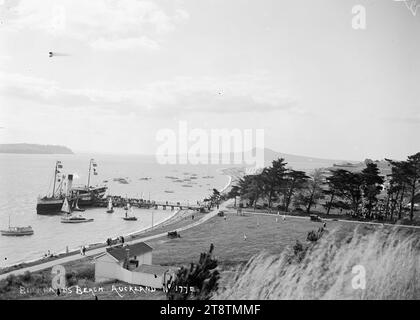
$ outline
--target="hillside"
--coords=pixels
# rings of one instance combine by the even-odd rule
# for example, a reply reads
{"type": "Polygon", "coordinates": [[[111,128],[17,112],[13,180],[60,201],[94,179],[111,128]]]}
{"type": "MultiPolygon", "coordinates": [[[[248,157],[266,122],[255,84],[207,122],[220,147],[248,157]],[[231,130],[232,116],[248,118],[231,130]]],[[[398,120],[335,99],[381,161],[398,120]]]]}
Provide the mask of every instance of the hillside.
{"type": "Polygon", "coordinates": [[[43,145],[35,144],[20,143],[16,144],[0,144],[0,153],[26,154],[73,154],[72,150],[64,146],[54,145],[43,145]]]}
{"type": "MultiPolygon", "coordinates": [[[[348,163],[337,163],[339,164],[329,168],[327,168],[332,170],[343,169],[352,172],[359,172],[366,168],[366,164],[365,161],[361,161],[363,162],[354,163],[354,161],[352,164],[348,163]]],[[[377,165],[381,175],[385,176],[391,174],[391,167],[389,163],[387,161],[383,160],[374,160],[376,161],[372,161],[377,165]]]]}
{"type": "MultiPolygon", "coordinates": [[[[270,163],[274,160],[280,158],[284,158],[288,162],[292,164],[298,163],[304,165],[314,166],[314,165],[318,164],[322,167],[332,166],[334,164],[344,162],[340,160],[329,159],[325,159],[313,157],[294,155],[279,152],[266,148],[264,150],[264,158],[266,163],[270,163]]],[[[355,163],[353,160],[351,163],[355,163]]]]}
{"type": "MultiPolygon", "coordinates": [[[[326,159],[306,156],[302,156],[284,153],[278,152],[268,148],[264,148],[264,165],[268,166],[275,160],[282,158],[287,162],[289,167],[291,167],[296,170],[310,171],[316,168],[326,168],[331,167],[335,164],[339,163],[348,162],[354,164],[358,163],[354,161],[346,161],[330,159],[326,159]]],[[[255,156],[256,152],[255,147],[252,151],[255,156]]]]}

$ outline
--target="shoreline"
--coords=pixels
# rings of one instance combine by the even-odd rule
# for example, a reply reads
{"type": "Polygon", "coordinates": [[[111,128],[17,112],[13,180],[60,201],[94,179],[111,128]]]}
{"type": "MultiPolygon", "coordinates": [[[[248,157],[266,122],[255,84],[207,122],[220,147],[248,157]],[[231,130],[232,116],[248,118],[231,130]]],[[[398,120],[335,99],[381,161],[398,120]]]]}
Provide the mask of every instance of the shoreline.
{"type": "MultiPolygon", "coordinates": [[[[131,237],[135,237],[142,234],[161,226],[163,224],[167,222],[176,216],[181,210],[177,209],[179,210],[174,210],[174,213],[164,219],[157,224],[153,226],[143,227],[145,228],[126,234],[121,235],[125,238],[131,237]]],[[[97,247],[103,243],[91,243],[85,246],[85,247],[87,251],[92,247],[97,247]]],[[[69,253],[72,252],[79,252],[80,248],[77,247],[69,249],[69,253]]],[[[57,253],[58,257],[60,255],[64,255],[68,252],[64,251],[61,251],[57,253]]],[[[115,237],[111,237],[111,239],[116,239],[119,237],[117,236],[113,236],[115,237]]],[[[31,262],[35,262],[39,260],[40,259],[36,259],[31,262]]]]}
{"type": "MultiPolygon", "coordinates": [[[[0,276],[5,273],[7,273],[34,266],[44,263],[51,262],[64,258],[80,255],[80,248],[71,248],[68,252],[65,251],[61,251],[57,253],[53,253],[52,256],[39,258],[27,261],[16,263],[0,268],[0,276]]],[[[123,236],[125,238],[129,238],[130,240],[127,239],[127,243],[134,240],[141,235],[163,226],[166,222],[170,224],[172,219],[176,219],[181,214],[183,210],[177,210],[171,215],[162,221],[158,224],[152,227],[147,227],[123,236]]],[[[85,246],[86,248],[86,252],[93,250],[102,248],[107,247],[106,243],[92,243],[85,246]]]]}
{"type": "MultiPolygon", "coordinates": [[[[80,255],[80,249],[76,248],[78,249],[73,249],[68,252],[64,252],[58,253],[49,257],[36,259],[13,264],[9,266],[4,267],[0,269],[0,276],[6,274],[23,269],[39,265],[44,263],[48,263],[53,262],[57,260],[69,257],[74,256],[80,255]]],[[[183,216],[181,213],[191,211],[189,210],[177,210],[171,215],[162,221],[158,224],[154,226],[147,227],[142,229],[123,236],[128,238],[125,243],[130,243],[130,242],[138,240],[139,237],[149,232],[153,232],[155,228],[156,229],[169,225],[174,224],[181,220],[183,216]],[[179,220],[176,218],[180,218],[179,220]]],[[[106,243],[93,243],[86,246],[86,252],[103,248],[107,247],[106,243]]],[[[232,182],[232,176],[227,173],[221,172],[221,174],[228,177],[228,181],[226,185],[220,190],[221,193],[228,189],[232,182]]],[[[202,220],[202,217],[200,220],[182,227],[178,229],[190,228],[197,225],[208,220],[208,219],[202,220]]]]}
{"type": "MultiPolygon", "coordinates": [[[[29,260],[25,260],[13,263],[0,268],[0,274],[2,274],[3,270],[11,268],[22,265],[35,265],[41,262],[46,261],[54,261],[47,259],[55,258],[53,259],[69,256],[80,253],[80,249],[81,245],[80,246],[69,248],[67,252],[64,248],[64,250],[53,252],[51,252],[51,256],[47,257],[36,258],[29,260]]],[[[141,234],[149,231],[159,227],[175,217],[181,210],[174,210],[174,213],[165,218],[157,224],[152,227],[152,226],[145,227],[139,230],[126,234],[121,235],[124,237],[134,237],[141,234]]],[[[98,242],[94,242],[84,245],[87,251],[101,247],[105,243],[98,242]]],[[[120,236],[115,236],[110,239],[116,239],[120,236]]]]}
{"type": "Polygon", "coordinates": [[[229,179],[227,184],[220,190],[218,191],[221,193],[222,193],[231,185],[232,181],[232,176],[228,174],[225,175],[227,175],[229,179]]]}
{"type": "Polygon", "coordinates": [[[146,227],[142,229],[136,231],[123,235],[125,237],[134,237],[139,234],[147,232],[154,229],[155,228],[159,227],[166,222],[167,222],[171,219],[176,217],[182,210],[178,209],[179,210],[174,210],[174,213],[163,220],[157,224],[152,226],[146,227]]]}

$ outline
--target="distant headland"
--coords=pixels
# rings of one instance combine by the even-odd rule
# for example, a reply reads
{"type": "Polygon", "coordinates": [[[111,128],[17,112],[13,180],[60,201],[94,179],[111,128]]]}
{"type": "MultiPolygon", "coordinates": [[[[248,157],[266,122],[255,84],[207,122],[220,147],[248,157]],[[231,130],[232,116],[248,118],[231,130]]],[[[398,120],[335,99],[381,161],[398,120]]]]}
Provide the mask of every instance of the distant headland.
{"type": "Polygon", "coordinates": [[[64,146],[54,145],[42,145],[36,144],[19,143],[15,144],[0,144],[0,153],[28,154],[75,154],[72,150],[64,146]]]}

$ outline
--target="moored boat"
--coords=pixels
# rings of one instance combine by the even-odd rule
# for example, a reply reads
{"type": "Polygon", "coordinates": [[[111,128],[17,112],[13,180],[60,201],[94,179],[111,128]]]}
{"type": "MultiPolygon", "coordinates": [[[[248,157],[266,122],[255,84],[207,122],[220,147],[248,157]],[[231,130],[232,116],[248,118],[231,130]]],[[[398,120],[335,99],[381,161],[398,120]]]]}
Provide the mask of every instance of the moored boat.
{"type": "Polygon", "coordinates": [[[6,236],[21,236],[32,235],[35,233],[34,232],[31,226],[21,227],[14,227],[10,226],[10,214],[9,217],[9,225],[7,230],[0,230],[1,235],[6,236]]]}
{"type": "Polygon", "coordinates": [[[33,235],[34,233],[34,232],[31,226],[26,226],[28,227],[9,227],[9,229],[7,230],[1,230],[1,235],[6,236],[18,236],[33,235]]]}
{"type": "Polygon", "coordinates": [[[124,215],[123,220],[130,221],[137,221],[137,219],[134,215],[128,216],[128,211],[132,212],[132,209],[129,203],[128,202],[125,210],[125,217],[124,215]]]}
{"type": "Polygon", "coordinates": [[[105,212],[109,213],[113,213],[114,212],[113,207],[113,205],[111,197],[110,197],[108,202],[107,211],[105,212]]]}
{"type": "Polygon", "coordinates": [[[78,223],[91,222],[95,220],[93,218],[89,218],[89,219],[84,217],[80,215],[76,216],[73,215],[69,217],[62,217],[61,219],[61,223],[78,223]]]}
{"type": "Polygon", "coordinates": [[[137,221],[138,220],[135,216],[131,216],[129,217],[123,217],[123,220],[130,221],[137,221]]]}
{"type": "Polygon", "coordinates": [[[60,196],[55,197],[51,197],[45,196],[46,197],[38,198],[37,201],[37,207],[36,205],[37,214],[42,215],[50,215],[59,214],[64,201],[64,198],[60,196]]]}
{"type": "Polygon", "coordinates": [[[71,208],[68,202],[67,198],[65,198],[64,203],[62,208],[62,212],[66,213],[66,216],[62,217],[61,219],[61,223],[78,223],[91,222],[95,220],[86,218],[81,215],[77,215],[77,216],[71,214],[71,208]]]}
{"type": "Polygon", "coordinates": [[[67,197],[69,202],[73,204],[76,200],[74,211],[83,211],[80,207],[90,206],[103,197],[107,190],[107,186],[90,186],[91,173],[93,172],[93,175],[97,175],[97,170],[96,172],[97,165],[94,159],[90,159],[88,179],[86,186],[73,186],[73,175],[69,174],[66,180],[65,175],[60,175],[63,167],[61,161],[56,161],[54,173],[52,194],[37,198],[37,205],[36,209],[38,214],[50,215],[59,214],[64,203],[64,199],[67,197]]]}
{"type": "Polygon", "coordinates": [[[63,182],[63,177],[59,175],[62,172],[60,171],[63,167],[61,161],[56,161],[54,172],[53,181],[53,187],[51,195],[46,195],[42,197],[38,197],[37,202],[36,211],[37,209],[37,214],[44,214],[48,215],[59,214],[64,201],[64,196],[62,192],[63,182]]]}
{"type": "Polygon", "coordinates": [[[78,205],[81,207],[90,206],[94,204],[98,200],[103,198],[107,190],[107,186],[104,185],[100,186],[91,186],[91,174],[93,173],[94,176],[98,175],[97,168],[97,164],[94,159],[90,159],[87,184],[84,186],[76,186],[72,187],[71,192],[71,196],[78,199],[78,205]]]}
{"type": "Polygon", "coordinates": [[[85,186],[76,186],[72,188],[72,196],[79,199],[78,204],[81,207],[85,207],[92,206],[97,200],[102,199],[102,198],[105,194],[107,190],[107,186],[98,186],[94,187],[90,186],[89,187],[85,186]]]}

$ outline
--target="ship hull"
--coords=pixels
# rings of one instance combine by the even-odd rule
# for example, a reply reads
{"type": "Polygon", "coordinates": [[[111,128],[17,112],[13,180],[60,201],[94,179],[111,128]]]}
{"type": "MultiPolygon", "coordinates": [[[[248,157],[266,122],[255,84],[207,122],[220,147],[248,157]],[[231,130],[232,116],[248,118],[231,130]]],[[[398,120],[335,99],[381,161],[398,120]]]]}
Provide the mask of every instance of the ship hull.
{"type": "Polygon", "coordinates": [[[90,195],[85,195],[87,196],[83,196],[78,199],[78,205],[81,207],[85,207],[92,206],[93,204],[93,197],[90,195]]]}
{"type": "Polygon", "coordinates": [[[78,198],[78,202],[77,202],[79,207],[88,207],[93,205],[99,201],[104,195],[107,189],[107,187],[97,187],[89,190],[85,188],[74,188],[73,190],[73,194],[76,199],[76,197],[78,198]]]}
{"type": "MultiPolygon", "coordinates": [[[[58,198],[51,199],[47,198],[38,199],[36,210],[37,214],[44,215],[57,215],[61,214],[61,209],[64,202],[64,198],[58,198]]],[[[84,191],[85,193],[77,196],[78,200],[77,205],[80,207],[89,207],[95,204],[96,201],[102,197],[105,193],[107,189],[106,187],[100,187],[87,191],[82,189],[76,191],[84,191]]],[[[70,196],[71,199],[69,201],[72,206],[73,202],[76,197],[73,193],[74,197],[70,196]]]]}
{"type": "Polygon", "coordinates": [[[36,208],[37,212],[37,214],[44,215],[56,215],[61,214],[61,209],[63,205],[64,201],[64,199],[48,199],[44,200],[40,199],[42,200],[38,200],[36,208]]]}
{"type": "Polygon", "coordinates": [[[0,232],[2,236],[27,236],[32,235],[35,233],[32,231],[16,232],[4,230],[3,230],[0,232]]]}
{"type": "Polygon", "coordinates": [[[92,222],[95,220],[93,219],[89,219],[77,220],[63,219],[62,218],[61,223],[73,223],[71,224],[78,223],[83,223],[92,222]]]}
{"type": "Polygon", "coordinates": [[[128,221],[137,221],[137,218],[135,217],[123,217],[123,220],[128,221]]]}

